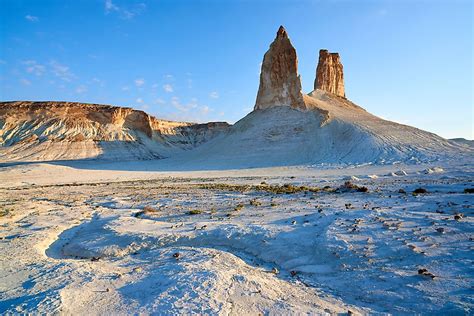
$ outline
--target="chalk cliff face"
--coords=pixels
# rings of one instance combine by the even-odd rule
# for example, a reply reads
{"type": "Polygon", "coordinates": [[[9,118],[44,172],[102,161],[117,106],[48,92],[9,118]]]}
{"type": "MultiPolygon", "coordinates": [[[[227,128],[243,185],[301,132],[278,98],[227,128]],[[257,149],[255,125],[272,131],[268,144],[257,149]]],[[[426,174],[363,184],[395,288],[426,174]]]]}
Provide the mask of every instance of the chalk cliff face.
{"type": "Polygon", "coordinates": [[[281,25],[275,39],[270,46],[269,50],[265,53],[262,65],[260,77],[260,84],[254,110],[261,110],[276,106],[288,106],[293,108],[302,109],[306,108],[301,91],[301,82],[298,74],[297,67],[298,62],[295,48],[292,45],[285,29],[281,25]]]}
{"type": "Polygon", "coordinates": [[[223,122],[218,122],[199,124],[161,120],[149,115],[142,111],[115,106],[69,102],[19,102],[0,102],[0,160],[47,160],[70,159],[98,158],[109,159],[141,159],[164,158],[180,151],[191,149],[211,139],[227,129],[229,125],[223,122]]]}
{"type": "Polygon", "coordinates": [[[319,53],[319,59],[316,72],[316,77],[314,85],[314,89],[319,89],[336,95],[345,98],[343,67],[338,53],[330,53],[326,50],[321,49],[319,53]]]}

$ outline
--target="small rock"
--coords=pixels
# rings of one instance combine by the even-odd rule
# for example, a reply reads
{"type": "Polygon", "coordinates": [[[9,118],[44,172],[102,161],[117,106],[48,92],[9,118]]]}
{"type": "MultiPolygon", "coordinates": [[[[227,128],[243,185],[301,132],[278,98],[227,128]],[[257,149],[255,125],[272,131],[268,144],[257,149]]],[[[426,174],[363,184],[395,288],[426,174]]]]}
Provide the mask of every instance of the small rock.
{"type": "Polygon", "coordinates": [[[179,258],[180,257],[180,253],[178,252],[177,252],[173,254],[173,258],[179,258]]]}
{"type": "Polygon", "coordinates": [[[274,274],[279,274],[279,270],[275,267],[274,267],[271,272],[274,274]]]}
{"type": "Polygon", "coordinates": [[[418,274],[420,275],[429,277],[433,279],[435,278],[435,275],[429,272],[426,268],[423,268],[418,270],[418,274]]]}
{"type": "Polygon", "coordinates": [[[420,188],[415,189],[413,192],[415,194],[425,194],[429,192],[425,189],[420,187],[420,188]]]}

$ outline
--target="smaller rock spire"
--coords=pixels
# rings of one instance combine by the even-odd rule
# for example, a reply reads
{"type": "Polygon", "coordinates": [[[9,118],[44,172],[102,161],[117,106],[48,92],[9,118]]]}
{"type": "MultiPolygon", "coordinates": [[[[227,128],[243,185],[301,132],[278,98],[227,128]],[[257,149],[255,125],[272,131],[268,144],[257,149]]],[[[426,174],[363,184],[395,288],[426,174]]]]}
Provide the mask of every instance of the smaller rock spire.
{"type": "Polygon", "coordinates": [[[314,89],[319,89],[345,98],[344,78],[343,73],[343,66],[340,60],[340,57],[338,53],[329,53],[328,50],[321,49],[319,53],[319,59],[316,71],[316,77],[314,85],[314,89]]]}

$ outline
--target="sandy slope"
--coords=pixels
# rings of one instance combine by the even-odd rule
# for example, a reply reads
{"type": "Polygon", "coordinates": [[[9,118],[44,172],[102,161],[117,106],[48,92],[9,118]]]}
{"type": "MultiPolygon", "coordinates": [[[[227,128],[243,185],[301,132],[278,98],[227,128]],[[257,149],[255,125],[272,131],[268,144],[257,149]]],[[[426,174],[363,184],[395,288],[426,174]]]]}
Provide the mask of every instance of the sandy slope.
{"type": "Polygon", "coordinates": [[[367,163],[383,164],[400,162],[415,163],[466,157],[473,154],[473,150],[444,139],[436,135],[408,126],[384,120],[372,115],[356,105],[342,98],[317,90],[305,97],[305,102],[311,110],[301,111],[285,106],[277,106],[263,110],[253,111],[230,128],[228,132],[215,138],[192,151],[173,157],[181,166],[200,166],[204,168],[240,168],[294,165],[332,164],[347,165],[367,163]]]}

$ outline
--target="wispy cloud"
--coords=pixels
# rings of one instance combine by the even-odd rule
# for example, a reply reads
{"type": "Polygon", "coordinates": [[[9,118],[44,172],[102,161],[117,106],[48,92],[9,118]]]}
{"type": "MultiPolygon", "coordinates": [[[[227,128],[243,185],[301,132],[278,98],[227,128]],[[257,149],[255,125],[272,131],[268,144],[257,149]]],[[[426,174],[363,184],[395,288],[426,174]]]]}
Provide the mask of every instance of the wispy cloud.
{"type": "Polygon", "coordinates": [[[136,101],[136,103],[141,103],[139,104],[143,103],[143,99],[142,98],[138,98],[134,101],[136,101]]]}
{"type": "Polygon", "coordinates": [[[20,83],[23,85],[27,86],[31,85],[31,82],[28,80],[24,78],[22,78],[21,80],[20,78],[20,83]]]}
{"type": "Polygon", "coordinates": [[[95,77],[91,79],[91,81],[92,83],[101,87],[104,87],[105,86],[105,82],[102,80],[98,78],[95,77]]]}
{"type": "Polygon", "coordinates": [[[159,98],[157,99],[155,99],[154,103],[157,104],[158,104],[162,105],[166,103],[163,99],[159,98]]]}
{"type": "Polygon", "coordinates": [[[41,76],[46,72],[46,68],[45,66],[40,64],[34,60],[27,60],[22,62],[26,67],[26,72],[33,74],[37,76],[41,76]]]}
{"type": "Polygon", "coordinates": [[[178,97],[172,97],[171,101],[171,105],[181,112],[187,112],[190,110],[198,107],[197,100],[198,99],[192,99],[191,102],[184,104],[181,103],[178,97]]]}
{"type": "Polygon", "coordinates": [[[39,18],[37,16],[27,15],[26,14],[25,19],[31,22],[38,22],[39,20],[39,18]]]}
{"type": "Polygon", "coordinates": [[[83,85],[78,86],[75,90],[75,92],[79,94],[83,93],[87,91],[87,87],[83,85]]]}
{"type": "Polygon", "coordinates": [[[169,84],[165,84],[164,86],[163,84],[163,88],[165,92],[170,93],[174,91],[173,86],[169,84]]]}
{"type": "Polygon", "coordinates": [[[59,78],[65,81],[70,81],[76,77],[70,70],[68,66],[61,64],[55,60],[51,60],[49,64],[51,66],[51,70],[54,75],[59,78]]]}
{"type": "Polygon", "coordinates": [[[206,115],[212,110],[208,107],[210,106],[203,105],[205,106],[200,107],[200,111],[202,115],[206,115]]]}
{"type": "Polygon", "coordinates": [[[214,99],[218,99],[219,97],[219,95],[217,91],[214,91],[210,93],[209,96],[210,98],[214,99]]]}
{"type": "Polygon", "coordinates": [[[119,7],[115,5],[112,1],[113,0],[105,0],[105,11],[107,14],[113,11],[119,11],[119,7]]]}
{"type": "Polygon", "coordinates": [[[195,98],[190,99],[190,101],[186,103],[182,103],[178,97],[172,97],[170,104],[178,111],[170,116],[169,115],[169,119],[199,122],[200,121],[209,121],[209,114],[214,111],[210,106],[204,105],[199,104],[197,99],[195,98]]]}
{"type": "Polygon", "coordinates": [[[145,84],[145,80],[143,78],[139,78],[134,81],[136,86],[139,87],[143,86],[145,84]]]}
{"type": "Polygon", "coordinates": [[[105,0],[104,4],[105,14],[116,13],[120,18],[125,19],[131,19],[138,15],[140,15],[146,8],[146,4],[144,3],[136,3],[130,6],[120,6],[116,4],[111,0],[105,0]]]}

